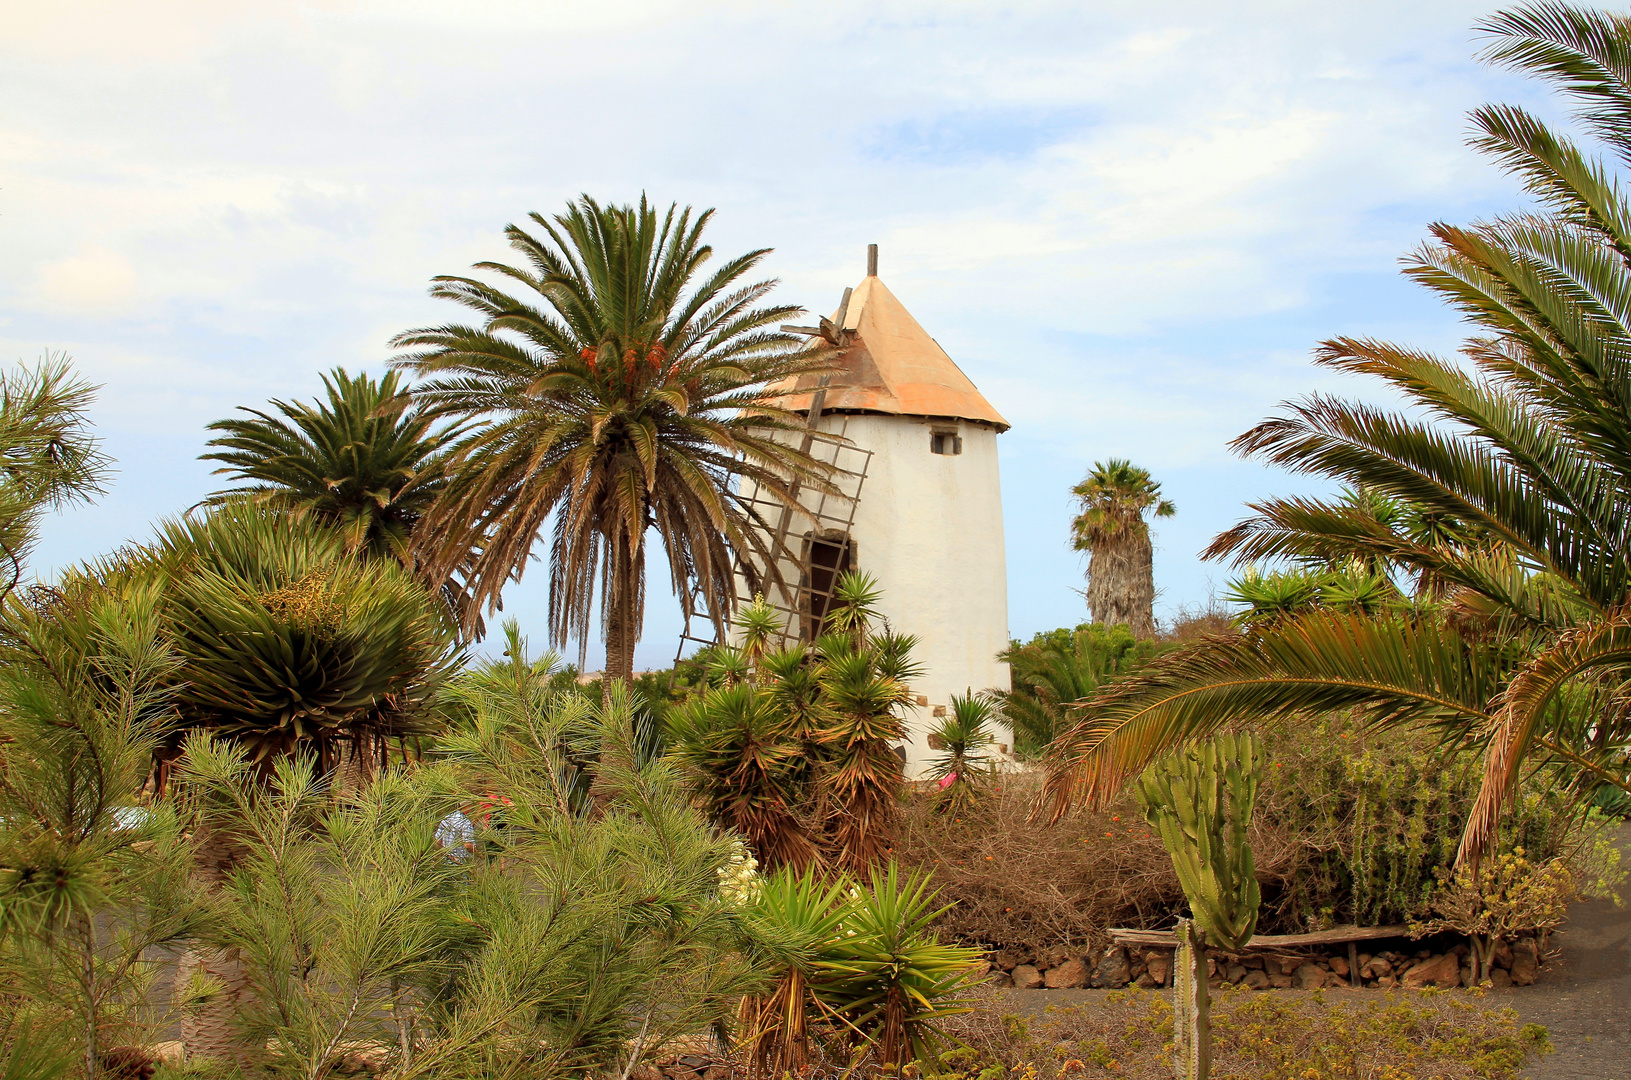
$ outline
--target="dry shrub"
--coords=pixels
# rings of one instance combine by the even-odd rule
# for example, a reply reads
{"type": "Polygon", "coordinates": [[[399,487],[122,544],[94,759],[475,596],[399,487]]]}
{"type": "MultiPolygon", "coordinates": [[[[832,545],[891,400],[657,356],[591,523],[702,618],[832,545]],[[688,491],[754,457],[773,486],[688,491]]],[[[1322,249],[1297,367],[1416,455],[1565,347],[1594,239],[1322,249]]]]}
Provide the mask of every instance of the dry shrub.
{"type": "MultiPolygon", "coordinates": [[[[1427,1076],[1440,1080],[1512,1080],[1526,1061],[1551,1050],[1545,1028],[1521,1024],[1512,1009],[1486,1009],[1478,992],[1468,995],[1426,991],[1327,997],[1321,992],[1254,993],[1247,990],[1225,990],[1213,1000],[1214,1076],[1222,1080],[1398,1080],[1427,1076]]],[[[965,1045],[934,1062],[913,1066],[925,1080],[972,1080],[1003,1075],[1041,1080],[1090,1080],[1110,1076],[1126,1080],[1166,1080],[1171,1077],[1172,1008],[1165,995],[1134,990],[1108,992],[1088,1004],[1046,1007],[1030,1016],[1019,1016],[1018,1002],[1003,991],[982,992],[974,1009],[946,1026],[965,1045]]]]}
{"type": "Polygon", "coordinates": [[[1163,621],[1156,639],[1165,645],[1183,645],[1207,636],[1239,633],[1229,607],[1214,597],[1209,597],[1204,604],[1188,605],[1178,608],[1169,623],[1163,621]]]}
{"type": "MultiPolygon", "coordinates": [[[[1035,773],[1004,774],[989,796],[958,815],[937,813],[932,798],[922,794],[909,799],[900,823],[895,852],[902,865],[932,871],[943,903],[956,903],[939,924],[942,933],[963,942],[1040,947],[1058,945],[1097,947],[1104,943],[1104,929],[1115,926],[1154,927],[1169,925],[1185,904],[1170,858],[1131,800],[1102,813],[1081,811],[1053,824],[1030,816],[1041,777],[1035,773]]],[[[1272,829],[1254,828],[1253,843],[1260,878],[1272,884],[1300,863],[1301,847],[1272,829]]]]}

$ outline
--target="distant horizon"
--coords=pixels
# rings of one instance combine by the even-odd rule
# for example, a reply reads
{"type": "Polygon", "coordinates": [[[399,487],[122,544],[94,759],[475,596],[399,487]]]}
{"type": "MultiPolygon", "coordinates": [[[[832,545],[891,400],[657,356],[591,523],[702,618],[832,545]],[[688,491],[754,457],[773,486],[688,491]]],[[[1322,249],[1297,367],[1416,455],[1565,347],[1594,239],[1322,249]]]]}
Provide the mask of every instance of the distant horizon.
{"type": "MultiPolygon", "coordinates": [[[[719,259],[766,246],[777,299],[824,315],[864,274],[866,244],[881,244],[881,278],[1011,424],[1000,440],[1012,638],[1086,621],[1082,559],[1068,548],[1069,489],[1096,460],[1123,456],[1150,470],[1179,513],[1154,524],[1158,618],[1209,602],[1234,573],[1197,555],[1257,497],[1321,490],[1314,482],[1233,458],[1225,444],[1287,399],[1318,390],[1373,397],[1377,388],[1314,369],[1307,356],[1323,337],[1368,334],[1450,354],[1463,332],[1459,320],[1396,273],[1432,220],[1463,222],[1529,204],[1516,183],[1464,145],[1466,111],[1487,101],[1516,101],[1556,118],[1540,88],[1477,64],[1474,26],[1495,4],[1320,6],[1161,4],[1110,12],[1045,1],[1002,10],[925,3],[748,5],[635,0],[597,5],[374,3],[177,3],[91,3],[18,12],[0,80],[0,357],[10,364],[60,350],[103,389],[91,416],[118,466],[107,498],[49,519],[30,571],[42,577],[136,539],[222,485],[202,460],[208,422],[274,398],[314,399],[330,367],[382,372],[394,332],[462,317],[425,294],[431,277],[510,258],[501,230],[578,195],[717,208],[707,235],[719,259]]],[[[682,621],[655,548],[637,668],[670,667],[682,621]]],[[[545,644],[546,568],[536,564],[504,600],[538,650],[545,644]]]]}

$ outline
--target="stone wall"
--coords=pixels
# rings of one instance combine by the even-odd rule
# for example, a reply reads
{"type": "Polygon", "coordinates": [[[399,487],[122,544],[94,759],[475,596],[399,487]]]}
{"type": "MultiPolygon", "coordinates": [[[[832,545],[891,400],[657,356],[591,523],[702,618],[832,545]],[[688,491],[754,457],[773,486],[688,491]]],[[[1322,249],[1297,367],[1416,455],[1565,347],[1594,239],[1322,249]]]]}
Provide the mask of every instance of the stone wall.
{"type": "MultiPolygon", "coordinates": [[[[1471,985],[1468,945],[1440,939],[1436,950],[1428,942],[1402,940],[1367,942],[1357,951],[1358,973],[1351,970],[1347,950],[1337,952],[1214,954],[1207,957],[1212,986],[1243,985],[1252,989],[1294,988],[1299,989],[1366,987],[1378,988],[1471,985]]],[[[1119,988],[1131,985],[1148,989],[1169,985],[1172,960],[1172,949],[1114,946],[1092,952],[1063,946],[1037,950],[1021,946],[991,950],[986,957],[992,985],[1025,989],[1119,988]]],[[[1525,986],[1535,982],[1544,956],[1535,938],[1523,938],[1497,947],[1493,971],[1486,976],[1495,987],[1525,986]]]]}

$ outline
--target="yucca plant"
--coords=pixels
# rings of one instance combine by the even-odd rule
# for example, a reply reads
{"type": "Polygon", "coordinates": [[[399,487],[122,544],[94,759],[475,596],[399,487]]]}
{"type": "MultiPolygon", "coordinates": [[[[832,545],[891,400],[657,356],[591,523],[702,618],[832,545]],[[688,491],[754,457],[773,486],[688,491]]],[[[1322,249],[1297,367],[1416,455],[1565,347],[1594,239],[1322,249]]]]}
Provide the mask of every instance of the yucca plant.
{"type": "Polygon", "coordinates": [[[888,848],[904,782],[903,763],[895,745],[906,736],[902,711],[912,701],[908,680],[922,669],[910,660],[910,639],[886,634],[856,645],[848,634],[830,634],[817,641],[820,664],[818,678],[829,726],[821,737],[827,756],[820,782],[825,795],[825,830],[839,866],[861,875],[880,862],[888,848]]]}
{"type": "Polygon", "coordinates": [[[847,878],[785,868],[764,878],[753,906],[752,917],[766,928],[767,963],[780,973],[769,992],[744,998],[742,1006],[742,1046],[752,1075],[772,1078],[804,1075],[811,1062],[813,1026],[831,1022],[834,1018],[812,984],[816,964],[840,933],[851,905],[853,884],[847,878]]]}
{"type": "Polygon", "coordinates": [[[938,1024],[945,1018],[968,1010],[959,996],[981,954],[977,948],[939,943],[931,926],[949,907],[936,905],[937,892],[931,888],[929,875],[901,874],[894,862],[874,868],[843,911],[839,932],[829,941],[814,965],[816,993],[823,1005],[841,1019],[844,1030],[866,1043],[878,1065],[898,1067],[912,1060],[932,1060],[945,1036],[938,1024]]]}
{"type": "Polygon", "coordinates": [[[931,745],[938,744],[940,753],[930,766],[928,777],[937,782],[939,807],[942,812],[961,812],[989,789],[994,770],[994,763],[989,752],[994,739],[990,726],[1000,715],[997,705],[991,698],[970,691],[962,696],[953,695],[950,702],[951,712],[931,735],[931,745]]]}
{"type": "Polygon", "coordinates": [[[819,860],[819,850],[796,813],[802,796],[803,748],[789,729],[789,720],[770,695],[747,683],[709,692],[674,710],[667,719],[672,758],[690,777],[702,807],[712,820],[741,834],[768,868],[792,867],[801,871],[819,860]]]}
{"type": "Polygon", "coordinates": [[[343,536],[311,520],[265,514],[241,503],[205,515],[165,522],[153,547],[128,559],[127,573],[161,580],[165,610],[182,664],[176,701],[181,718],[179,731],[201,729],[232,739],[260,763],[302,748],[312,751],[324,772],[338,764],[342,746],[350,746],[363,763],[381,758],[388,740],[408,740],[434,729],[426,701],[449,669],[452,639],[426,592],[405,569],[383,560],[360,561],[350,556],[343,536]]]}

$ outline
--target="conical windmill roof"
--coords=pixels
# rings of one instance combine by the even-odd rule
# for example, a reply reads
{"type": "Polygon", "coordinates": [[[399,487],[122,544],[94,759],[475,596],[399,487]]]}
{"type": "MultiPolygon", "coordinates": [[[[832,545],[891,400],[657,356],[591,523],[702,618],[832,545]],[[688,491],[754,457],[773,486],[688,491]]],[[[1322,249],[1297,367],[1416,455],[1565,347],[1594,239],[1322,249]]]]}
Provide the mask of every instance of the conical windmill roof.
{"type": "MultiPolygon", "coordinates": [[[[838,352],[839,371],[832,373],[822,411],[846,411],[963,419],[994,425],[1000,432],[1010,426],[877,276],[869,275],[852,291],[847,308],[833,314],[832,322],[853,333],[853,340],[838,352]]],[[[808,411],[820,377],[808,374],[774,390],[783,391],[778,404],[793,411],[808,411]]]]}

